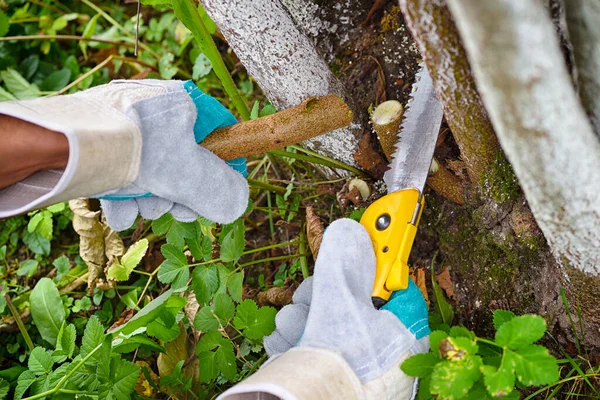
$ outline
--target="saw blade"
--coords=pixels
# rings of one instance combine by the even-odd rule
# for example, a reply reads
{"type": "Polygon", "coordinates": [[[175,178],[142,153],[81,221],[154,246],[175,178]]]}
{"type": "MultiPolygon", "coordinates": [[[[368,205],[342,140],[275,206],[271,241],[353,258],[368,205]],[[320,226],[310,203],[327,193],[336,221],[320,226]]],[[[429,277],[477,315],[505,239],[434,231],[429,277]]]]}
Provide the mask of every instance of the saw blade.
{"type": "Polygon", "coordinates": [[[388,189],[388,193],[408,188],[416,188],[422,194],[432,160],[436,142],[443,116],[442,106],[435,97],[432,79],[424,66],[417,74],[417,80],[413,86],[413,91],[405,112],[403,122],[398,133],[398,140],[390,164],[391,169],[385,172],[384,179],[388,189]]]}

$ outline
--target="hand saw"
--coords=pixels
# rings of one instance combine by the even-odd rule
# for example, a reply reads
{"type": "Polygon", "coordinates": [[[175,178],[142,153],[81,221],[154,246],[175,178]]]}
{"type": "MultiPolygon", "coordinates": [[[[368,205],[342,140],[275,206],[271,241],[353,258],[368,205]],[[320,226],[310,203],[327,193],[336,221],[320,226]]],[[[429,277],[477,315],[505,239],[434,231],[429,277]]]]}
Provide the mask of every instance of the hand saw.
{"type": "Polygon", "coordinates": [[[360,222],[368,230],[376,255],[376,273],[372,296],[375,307],[380,308],[388,301],[393,291],[402,290],[408,288],[409,270],[407,263],[424,205],[423,191],[433,156],[435,145],[443,116],[442,107],[435,97],[432,81],[426,68],[422,68],[413,87],[413,92],[398,135],[398,139],[389,170],[383,175],[389,193],[371,204],[364,213],[360,222]]]}

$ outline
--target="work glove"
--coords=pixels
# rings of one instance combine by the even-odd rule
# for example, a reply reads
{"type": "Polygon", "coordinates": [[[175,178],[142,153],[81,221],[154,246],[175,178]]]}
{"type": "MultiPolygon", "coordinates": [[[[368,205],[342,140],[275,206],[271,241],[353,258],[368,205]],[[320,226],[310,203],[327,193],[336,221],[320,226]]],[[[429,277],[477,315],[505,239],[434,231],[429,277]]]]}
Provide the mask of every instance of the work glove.
{"type": "Polygon", "coordinates": [[[409,399],[415,392],[415,381],[400,371],[399,365],[412,354],[427,352],[429,348],[427,306],[420,291],[411,280],[407,289],[393,293],[388,303],[380,311],[374,308],[371,298],[376,266],[375,254],[367,231],[354,220],[343,219],[335,222],[327,229],[322,242],[313,277],[302,283],[294,295],[293,304],[283,308],[275,317],[276,330],[264,340],[265,349],[271,358],[256,374],[223,394],[221,399],[254,399],[257,393],[268,393],[283,399],[409,399]]]}
{"type": "Polygon", "coordinates": [[[245,178],[212,153],[196,144],[214,130],[236,122],[232,115],[214,99],[203,93],[191,82],[150,80],[130,81],[120,80],[70,95],[0,103],[0,113],[12,116],[64,134],[69,142],[69,160],[64,171],[41,171],[7,188],[0,190],[0,219],[78,197],[100,197],[110,225],[116,230],[128,229],[134,222],[139,212],[146,218],[155,219],[167,212],[184,221],[193,221],[199,214],[217,223],[231,223],[247,209],[248,187],[245,178]]]}
{"type": "MultiPolygon", "coordinates": [[[[195,107],[190,116],[190,106],[180,110],[175,107],[169,113],[153,104],[139,109],[145,114],[141,121],[144,139],[156,145],[147,148],[147,153],[142,155],[142,163],[138,179],[128,186],[110,194],[101,197],[101,206],[108,224],[113,230],[120,231],[130,228],[139,214],[145,219],[156,220],[169,211],[176,220],[183,222],[192,222],[197,219],[199,214],[216,222],[231,222],[241,214],[239,206],[231,211],[223,200],[229,197],[235,198],[240,185],[233,184],[229,191],[226,186],[219,194],[209,191],[210,181],[221,176],[229,177],[233,183],[240,180],[231,178],[231,171],[221,163],[200,155],[208,152],[195,144],[204,140],[213,130],[235,124],[236,118],[215,99],[204,93],[191,81],[176,82],[174,86],[176,92],[183,90],[187,92],[195,107]],[[186,165],[183,169],[188,174],[182,174],[181,164],[171,158],[182,159],[186,165]],[[160,163],[160,159],[165,159],[164,164],[160,163]]],[[[245,159],[241,158],[226,163],[245,177],[247,175],[245,159]]],[[[146,81],[117,81],[113,83],[160,84],[164,81],[146,81]]]]}

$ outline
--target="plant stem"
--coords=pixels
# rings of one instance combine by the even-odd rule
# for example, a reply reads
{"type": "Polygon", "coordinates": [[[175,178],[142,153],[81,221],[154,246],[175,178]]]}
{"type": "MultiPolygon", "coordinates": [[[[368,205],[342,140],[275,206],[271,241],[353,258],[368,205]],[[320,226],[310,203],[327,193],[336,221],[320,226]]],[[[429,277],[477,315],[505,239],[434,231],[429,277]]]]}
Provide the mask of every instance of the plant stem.
{"type": "Polygon", "coordinates": [[[252,188],[258,188],[281,194],[285,194],[286,190],[287,189],[279,186],[268,184],[268,183],[257,180],[251,179],[247,179],[247,180],[249,184],[252,188]]]}
{"type": "Polygon", "coordinates": [[[258,264],[265,262],[284,260],[288,259],[297,258],[302,256],[306,256],[308,254],[304,254],[300,253],[302,254],[287,255],[283,256],[279,256],[261,259],[252,261],[247,263],[241,264],[239,266],[243,268],[247,266],[258,264]]]}
{"type": "Polygon", "coordinates": [[[64,88],[47,96],[53,96],[63,94],[73,87],[74,87],[84,80],[89,76],[93,74],[107,65],[113,59],[113,54],[108,57],[89,71],[82,75],[66,86],[64,88]]]}
{"type": "Polygon", "coordinates": [[[73,376],[76,371],[80,368],[102,347],[103,343],[98,345],[81,360],[77,364],[70,372],[61,379],[53,389],[22,399],[25,400],[31,400],[40,399],[54,394],[61,390],[62,386],[73,376]]]}
{"type": "Polygon", "coordinates": [[[300,259],[300,265],[302,273],[304,279],[306,279],[310,276],[308,268],[308,264],[306,256],[307,253],[306,248],[306,228],[304,225],[300,231],[299,246],[299,252],[304,255],[300,259]]]}
{"type": "MultiPolygon", "coordinates": [[[[11,299],[8,293],[4,295],[4,297],[6,302],[23,337],[30,351],[33,351],[34,347],[35,347],[22,320],[20,315],[14,304],[11,299]]],[[[0,292],[4,288],[0,285],[0,292]]]]}
{"type": "Polygon", "coordinates": [[[173,0],[172,4],[176,15],[181,22],[192,32],[202,51],[211,62],[215,73],[220,80],[226,93],[227,93],[236,109],[244,120],[250,120],[250,111],[240,95],[234,82],[210,34],[202,20],[198,12],[196,4],[193,0],[173,0]]]}
{"type": "Polygon", "coordinates": [[[302,152],[306,154],[301,154],[278,150],[272,151],[269,153],[282,157],[286,157],[314,163],[334,168],[344,169],[362,177],[369,177],[366,173],[354,167],[311,151],[296,145],[289,146],[289,147],[302,152]]]}
{"type": "Polygon", "coordinates": [[[85,41],[103,43],[109,44],[120,45],[128,47],[134,47],[133,43],[129,43],[105,39],[91,38],[85,38],[81,36],[73,35],[21,35],[15,36],[0,37],[0,41],[16,41],[39,40],[70,40],[85,41]]]}

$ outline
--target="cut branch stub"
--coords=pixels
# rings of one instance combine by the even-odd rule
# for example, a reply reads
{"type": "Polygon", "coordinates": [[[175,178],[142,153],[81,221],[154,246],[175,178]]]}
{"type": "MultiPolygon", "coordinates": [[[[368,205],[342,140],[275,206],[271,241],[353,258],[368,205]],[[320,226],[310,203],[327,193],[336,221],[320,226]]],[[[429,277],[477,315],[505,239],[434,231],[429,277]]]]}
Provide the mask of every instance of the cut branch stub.
{"type": "Polygon", "coordinates": [[[427,185],[436,192],[446,198],[458,204],[463,205],[465,201],[464,190],[461,182],[458,177],[444,167],[434,158],[432,162],[427,180],[427,185]]]}
{"type": "Polygon", "coordinates": [[[437,95],[443,106],[446,120],[461,151],[461,159],[465,161],[469,177],[475,185],[480,185],[485,171],[494,161],[499,147],[494,131],[478,92],[465,51],[461,43],[459,35],[445,1],[417,0],[400,0],[400,5],[407,24],[418,46],[433,80],[437,95]]]}
{"type": "Polygon", "coordinates": [[[319,97],[313,97],[304,101],[299,105],[277,113],[253,120],[244,122],[215,130],[202,142],[202,146],[211,151],[223,159],[228,160],[262,153],[283,148],[349,125],[353,118],[353,113],[343,100],[334,95],[319,97]]]}
{"type": "Polygon", "coordinates": [[[398,133],[402,121],[403,111],[404,111],[401,102],[394,100],[389,100],[380,104],[373,112],[371,116],[371,121],[373,125],[373,128],[377,134],[379,141],[388,161],[392,161],[392,155],[395,150],[395,146],[398,139],[398,133]]]}

